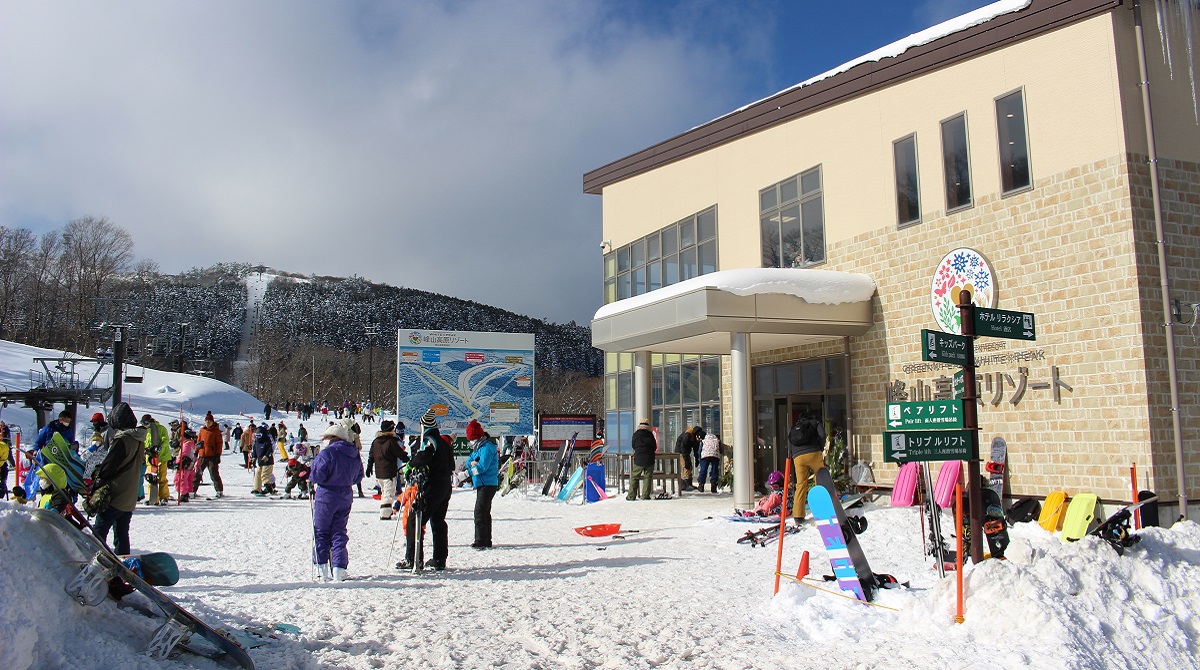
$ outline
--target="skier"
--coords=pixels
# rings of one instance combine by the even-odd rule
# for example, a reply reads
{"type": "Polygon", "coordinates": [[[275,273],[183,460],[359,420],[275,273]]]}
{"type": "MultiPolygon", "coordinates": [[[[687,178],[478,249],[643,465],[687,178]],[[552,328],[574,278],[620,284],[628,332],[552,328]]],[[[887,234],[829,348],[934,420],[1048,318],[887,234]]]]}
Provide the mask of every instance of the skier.
{"type": "Polygon", "coordinates": [[[264,423],[259,427],[258,432],[254,440],[252,456],[256,469],[252,494],[261,496],[265,495],[264,487],[269,480],[269,476],[273,470],[275,447],[270,435],[268,424],[264,423]]]}
{"type": "Polygon", "coordinates": [[[492,502],[498,489],[498,444],[482,427],[477,420],[472,419],[466,429],[466,436],[474,449],[466,461],[476,493],[476,499],[474,511],[475,539],[471,546],[477,550],[483,550],[492,548],[492,519],[491,512],[492,502]]]}
{"type": "Polygon", "coordinates": [[[349,558],[347,548],[348,541],[347,524],[353,500],[353,486],[362,480],[363,466],[350,429],[351,421],[339,421],[324,431],[323,447],[313,463],[310,478],[318,487],[314,493],[313,514],[315,550],[313,560],[318,566],[323,580],[344,581],[349,558]]]}
{"type": "Polygon", "coordinates": [[[197,445],[197,461],[194,482],[194,488],[198,489],[203,480],[203,473],[207,468],[213,483],[216,498],[223,498],[223,485],[219,471],[219,467],[222,448],[222,437],[221,432],[214,419],[212,413],[208,412],[205,417],[205,421],[198,434],[197,445]]]}
{"type": "Polygon", "coordinates": [[[422,433],[417,447],[405,469],[405,477],[409,482],[419,475],[425,480],[419,497],[422,501],[422,527],[418,530],[416,526],[416,514],[410,514],[406,526],[406,551],[404,560],[396,565],[399,570],[411,570],[415,560],[424,561],[423,556],[415,555],[416,532],[423,532],[426,520],[430,525],[434,543],[433,558],[425,566],[440,571],[445,569],[448,552],[447,525],[445,520],[451,492],[451,476],[455,468],[452,445],[438,432],[434,410],[430,408],[422,417],[420,422],[422,433]]]}
{"type": "Polygon", "coordinates": [[[371,476],[373,472],[380,490],[380,504],[379,519],[390,520],[393,515],[393,504],[396,499],[396,477],[399,463],[409,461],[407,453],[398,441],[404,437],[404,424],[397,425],[389,420],[380,423],[380,431],[372,442],[366,475],[371,476]]]}

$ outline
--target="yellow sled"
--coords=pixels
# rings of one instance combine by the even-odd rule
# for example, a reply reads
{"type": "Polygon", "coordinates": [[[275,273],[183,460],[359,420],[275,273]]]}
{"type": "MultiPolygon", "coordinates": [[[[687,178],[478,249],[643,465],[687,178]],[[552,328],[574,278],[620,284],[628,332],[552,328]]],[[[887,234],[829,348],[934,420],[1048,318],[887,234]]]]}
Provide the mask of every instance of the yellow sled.
{"type": "Polygon", "coordinates": [[[1088,493],[1075,496],[1068,507],[1063,527],[1062,538],[1063,543],[1077,541],[1095,529],[1103,519],[1103,507],[1096,495],[1088,493]]]}
{"type": "Polygon", "coordinates": [[[1047,496],[1043,504],[1039,517],[1038,522],[1041,527],[1049,532],[1054,533],[1059,529],[1063,521],[1064,515],[1067,509],[1066,498],[1066,493],[1063,491],[1054,491],[1047,496]]]}

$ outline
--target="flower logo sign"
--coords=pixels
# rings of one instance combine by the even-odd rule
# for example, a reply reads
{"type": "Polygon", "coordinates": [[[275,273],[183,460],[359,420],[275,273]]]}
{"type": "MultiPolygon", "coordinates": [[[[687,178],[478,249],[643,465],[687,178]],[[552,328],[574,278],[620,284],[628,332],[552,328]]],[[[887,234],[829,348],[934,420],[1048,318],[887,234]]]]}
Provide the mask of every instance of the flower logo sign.
{"type": "Polygon", "coordinates": [[[939,263],[933,277],[930,296],[932,313],[936,322],[943,331],[961,335],[961,322],[958,308],[959,294],[964,289],[970,291],[974,305],[991,308],[995,306],[994,273],[990,264],[979,252],[969,248],[958,248],[946,254],[939,263]]]}

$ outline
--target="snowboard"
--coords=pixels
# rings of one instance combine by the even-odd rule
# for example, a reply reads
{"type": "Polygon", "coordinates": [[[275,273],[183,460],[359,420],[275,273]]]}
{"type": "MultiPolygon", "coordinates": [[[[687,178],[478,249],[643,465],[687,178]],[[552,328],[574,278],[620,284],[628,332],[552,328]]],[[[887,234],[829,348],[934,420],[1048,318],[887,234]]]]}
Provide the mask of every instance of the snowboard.
{"type": "Polygon", "coordinates": [[[1010,540],[1007,528],[1007,524],[1000,496],[991,487],[982,489],[982,499],[984,507],[983,524],[983,530],[992,558],[1002,559],[1010,540]]]}
{"type": "Polygon", "coordinates": [[[839,587],[843,591],[852,594],[858,599],[865,602],[869,601],[874,580],[869,567],[859,547],[856,555],[852,551],[850,545],[852,541],[857,549],[857,541],[852,533],[845,531],[838,522],[838,514],[835,501],[830,492],[825,486],[818,484],[808,491],[807,503],[812,512],[823,544],[829,556],[832,569],[839,587]],[[862,579],[865,568],[866,579],[862,579]]]}
{"type": "Polygon", "coordinates": [[[64,588],[72,598],[85,605],[98,605],[107,594],[110,580],[115,577],[143,595],[159,608],[166,620],[156,631],[147,648],[147,655],[156,660],[166,660],[176,649],[185,647],[193,635],[198,634],[206,643],[223,651],[222,656],[242,667],[253,670],[254,664],[244,649],[194,616],[131,570],[100,540],[52,510],[36,509],[29,511],[36,520],[46,523],[75,544],[80,551],[92,558],[64,588]]]}
{"type": "Polygon", "coordinates": [[[576,467],[576,469],[562,487],[557,495],[557,499],[564,502],[569,501],[572,496],[579,490],[584,478],[584,467],[576,467]]]}
{"type": "Polygon", "coordinates": [[[1006,463],[1007,443],[1002,437],[994,437],[991,443],[991,450],[989,460],[986,465],[986,469],[989,474],[989,486],[1002,501],[1004,493],[1004,478],[1006,463]]]}
{"type": "Polygon", "coordinates": [[[858,545],[856,537],[867,529],[866,516],[847,516],[844,510],[855,505],[862,500],[865,496],[858,494],[844,498],[838,498],[836,494],[836,488],[831,474],[827,468],[821,467],[815,475],[816,483],[825,487],[838,503],[836,507],[839,526],[848,532],[852,537],[851,541],[856,546],[858,545]]]}
{"type": "Polygon", "coordinates": [[[1075,496],[1068,507],[1062,529],[1062,539],[1064,543],[1076,541],[1093,531],[1098,524],[1098,518],[1103,517],[1103,508],[1096,494],[1086,493],[1075,496]]]}
{"type": "Polygon", "coordinates": [[[145,554],[121,556],[123,563],[147,582],[153,586],[172,586],[179,582],[179,572],[177,563],[173,556],[164,552],[153,552],[145,554]]]}
{"type": "Polygon", "coordinates": [[[41,451],[46,461],[57,465],[64,470],[68,487],[78,493],[83,491],[83,482],[84,462],[70,447],[61,433],[54,433],[52,437],[47,444],[41,451]]]}
{"type": "Polygon", "coordinates": [[[1132,546],[1140,540],[1139,536],[1130,535],[1133,513],[1144,505],[1156,503],[1157,497],[1155,496],[1124,507],[1106,520],[1088,534],[1099,537],[1115,549],[1119,555],[1123,555],[1124,549],[1132,546]]]}

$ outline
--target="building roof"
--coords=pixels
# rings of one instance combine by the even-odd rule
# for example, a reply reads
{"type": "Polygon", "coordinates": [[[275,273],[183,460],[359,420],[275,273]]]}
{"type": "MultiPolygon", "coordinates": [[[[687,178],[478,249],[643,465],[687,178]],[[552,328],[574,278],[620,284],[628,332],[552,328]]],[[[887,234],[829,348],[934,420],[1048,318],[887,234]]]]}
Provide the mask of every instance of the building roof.
{"type": "Polygon", "coordinates": [[[1121,4],[1121,0],[1003,0],[943,23],[853,60],[837,68],[648,148],[586,173],[582,181],[585,193],[600,194],[606,186],[847,100],[1109,11],[1121,4]]]}

